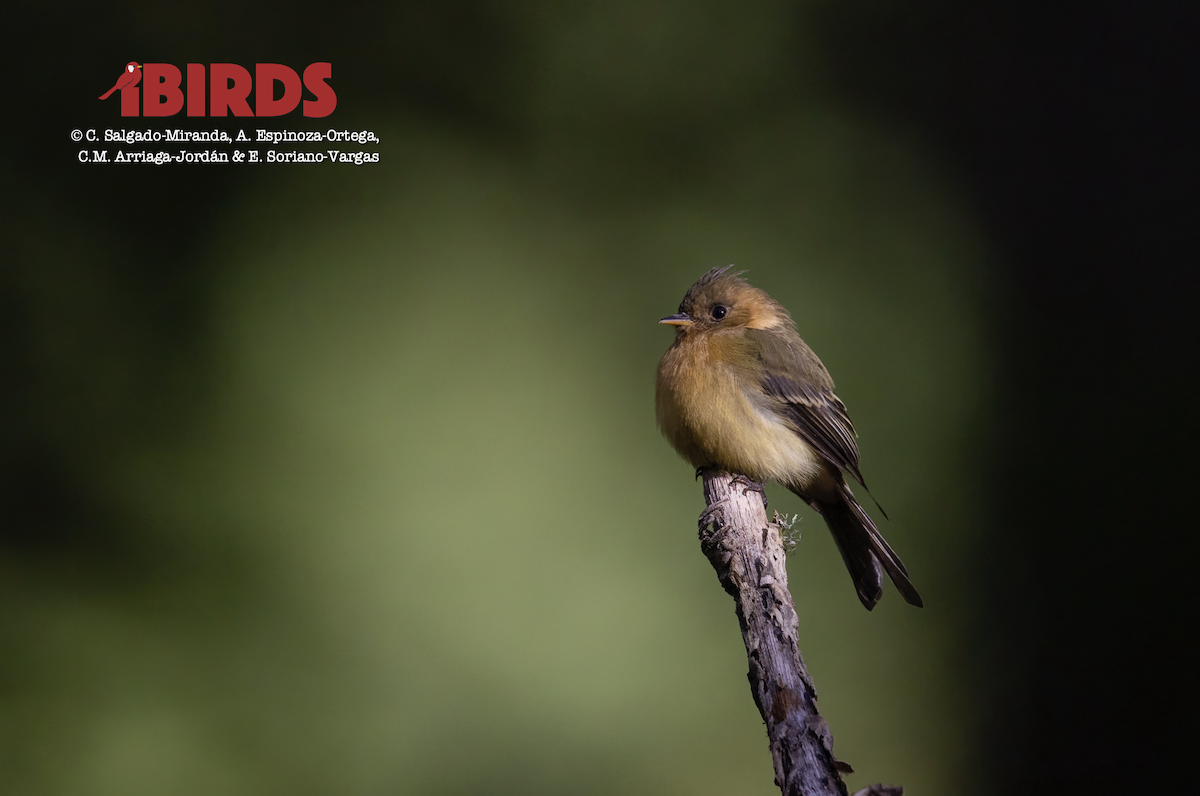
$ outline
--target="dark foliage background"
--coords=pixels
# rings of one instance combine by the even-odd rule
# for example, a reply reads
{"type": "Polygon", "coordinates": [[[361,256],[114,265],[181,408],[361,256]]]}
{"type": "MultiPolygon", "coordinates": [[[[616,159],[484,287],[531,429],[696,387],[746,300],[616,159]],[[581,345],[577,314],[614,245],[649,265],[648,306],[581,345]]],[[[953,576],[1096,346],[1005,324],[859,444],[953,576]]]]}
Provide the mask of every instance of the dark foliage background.
{"type": "Polygon", "coordinates": [[[994,252],[1005,295],[992,319],[1002,353],[1004,377],[998,381],[1001,431],[990,478],[992,519],[983,643],[993,715],[979,748],[997,792],[1160,792],[1184,785],[1183,761],[1197,733],[1183,717],[1196,706],[1197,689],[1189,673],[1195,642],[1179,630],[1196,616],[1188,500],[1196,473],[1189,442],[1197,438],[1194,303],[1196,294],[1197,53],[1185,40],[1196,19],[1182,4],[973,4],[925,3],[836,20],[840,79],[852,94],[919,128],[966,185],[994,252]]]}

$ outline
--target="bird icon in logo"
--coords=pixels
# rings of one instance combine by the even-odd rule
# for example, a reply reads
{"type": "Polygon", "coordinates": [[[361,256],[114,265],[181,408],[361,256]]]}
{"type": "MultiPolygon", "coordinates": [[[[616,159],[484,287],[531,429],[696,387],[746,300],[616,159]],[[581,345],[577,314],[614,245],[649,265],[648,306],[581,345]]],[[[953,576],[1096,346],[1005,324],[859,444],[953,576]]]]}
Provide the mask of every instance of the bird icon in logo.
{"type": "Polygon", "coordinates": [[[132,61],[126,65],[125,69],[112,88],[98,98],[101,100],[107,99],[114,92],[135,85],[140,81],[142,65],[132,61]]]}

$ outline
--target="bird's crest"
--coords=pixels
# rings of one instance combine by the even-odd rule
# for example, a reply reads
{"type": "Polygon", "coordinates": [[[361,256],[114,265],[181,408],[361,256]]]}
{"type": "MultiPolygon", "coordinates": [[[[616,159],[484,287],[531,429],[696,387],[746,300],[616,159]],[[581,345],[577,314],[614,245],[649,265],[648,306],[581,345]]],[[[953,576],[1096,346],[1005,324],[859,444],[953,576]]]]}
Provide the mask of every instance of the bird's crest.
{"type": "Polygon", "coordinates": [[[701,277],[689,288],[680,304],[680,312],[685,312],[684,307],[695,301],[698,296],[719,282],[727,281],[743,286],[750,287],[740,276],[746,272],[746,270],[731,272],[735,265],[731,264],[726,266],[718,266],[713,268],[701,277]]]}

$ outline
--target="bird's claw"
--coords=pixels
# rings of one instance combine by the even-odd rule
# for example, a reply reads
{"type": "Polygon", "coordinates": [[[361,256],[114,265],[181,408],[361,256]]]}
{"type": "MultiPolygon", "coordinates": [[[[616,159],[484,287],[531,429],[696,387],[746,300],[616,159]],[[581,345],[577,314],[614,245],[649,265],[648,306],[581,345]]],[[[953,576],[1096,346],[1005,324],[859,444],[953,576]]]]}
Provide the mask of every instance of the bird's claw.
{"type": "Polygon", "coordinates": [[[698,522],[698,529],[702,532],[706,530],[710,524],[720,527],[716,520],[717,515],[722,512],[727,498],[716,501],[709,506],[699,515],[698,522]]]}
{"type": "Polygon", "coordinates": [[[750,492],[758,492],[762,497],[764,509],[768,507],[769,503],[765,490],[765,486],[761,483],[753,480],[741,474],[735,474],[730,484],[737,484],[743,486],[743,494],[750,492]]]}

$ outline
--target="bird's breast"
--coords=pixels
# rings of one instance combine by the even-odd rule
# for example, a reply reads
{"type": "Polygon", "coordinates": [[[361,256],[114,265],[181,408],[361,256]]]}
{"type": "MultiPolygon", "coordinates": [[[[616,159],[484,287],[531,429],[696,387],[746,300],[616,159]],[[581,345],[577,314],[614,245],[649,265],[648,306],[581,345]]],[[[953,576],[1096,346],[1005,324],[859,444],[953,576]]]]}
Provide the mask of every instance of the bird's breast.
{"type": "Polygon", "coordinates": [[[730,357],[719,339],[700,340],[681,338],[667,352],[659,366],[656,394],[657,419],[662,432],[675,449],[695,467],[717,467],[759,480],[771,480],[800,487],[810,482],[821,470],[822,461],[778,411],[777,402],[763,393],[755,363],[739,357],[730,357]]]}

